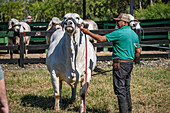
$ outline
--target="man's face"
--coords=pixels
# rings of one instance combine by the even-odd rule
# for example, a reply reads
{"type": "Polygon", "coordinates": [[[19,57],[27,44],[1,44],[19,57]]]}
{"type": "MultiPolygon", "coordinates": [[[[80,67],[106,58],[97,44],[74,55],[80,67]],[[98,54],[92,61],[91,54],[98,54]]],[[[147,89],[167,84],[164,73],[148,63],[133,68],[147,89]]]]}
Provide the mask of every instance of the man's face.
{"type": "Polygon", "coordinates": [[[118,30],[119,29],[124,26],[127,26],[129,24],[127,22],[121,20],[117,21],[118,30]]]}

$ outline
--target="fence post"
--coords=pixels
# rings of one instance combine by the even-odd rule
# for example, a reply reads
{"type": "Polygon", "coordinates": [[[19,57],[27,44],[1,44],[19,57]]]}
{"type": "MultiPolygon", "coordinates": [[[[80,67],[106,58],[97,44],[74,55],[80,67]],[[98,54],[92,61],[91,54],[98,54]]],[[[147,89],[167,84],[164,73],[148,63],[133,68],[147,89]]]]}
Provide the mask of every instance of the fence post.
{"type": "MultiPolygon", "coordinates": [[[[139,38],[139,44],[141,42],[141,38],[140,33],[141,35],[141,29],[136,29],[135,31],[137,34],[139,38]]],[[[135,62],[135,64],[140,64],[140,56],[135,62]]]]}
{"type": "Polygon", "coordinates": [[[20,55],[19,66],[23,68],[24,68],[24,42],[23,44],[24,41],[23,40],[24,34],[22,26],[21,25],[20,32],[20,55]]]}

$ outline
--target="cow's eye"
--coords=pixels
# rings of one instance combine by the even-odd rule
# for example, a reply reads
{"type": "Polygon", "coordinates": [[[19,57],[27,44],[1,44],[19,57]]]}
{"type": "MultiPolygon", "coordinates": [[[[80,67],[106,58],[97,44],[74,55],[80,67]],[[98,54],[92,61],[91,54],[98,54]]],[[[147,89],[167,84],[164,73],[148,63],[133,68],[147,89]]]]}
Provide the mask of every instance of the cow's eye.
{"type": "Polygon", "coordinates": [[[75,18],[79,20],[79,17],[77,17],[75,18]]]}

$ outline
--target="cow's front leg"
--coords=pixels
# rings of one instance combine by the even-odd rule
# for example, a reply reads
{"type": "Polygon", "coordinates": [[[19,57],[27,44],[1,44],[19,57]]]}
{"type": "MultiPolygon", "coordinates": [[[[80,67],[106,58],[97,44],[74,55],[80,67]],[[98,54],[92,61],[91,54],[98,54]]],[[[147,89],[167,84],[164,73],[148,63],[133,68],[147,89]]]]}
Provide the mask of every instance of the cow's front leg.
{"type": "Polygon", "coordinates": [[[13,59],[13,50],[10,50],[10,58],[13,59]]]}
{"type": "Polygon", "coordinates": [[[85,78],[86,78],[86,75],[84,75],[84,81],[83,82],[81,82],[80,97],[82,99],[80,100],[80,113],[83,113],[84,112],[84,107],[85,107],[84,101],[85,102],[85,94],[87,94],[87,90],[91,79],[91,70],[89,69],[87,70],[87,82],[85,81],[86,79],[85,78]],[[86,87],[86,83],[87,83],[87,87],[86,87]],[[87,89],[86,89],[87,88],[87,89]]]}
{"type": "Polygon", "coordinates": [[[28,54],[27,56],[28,52],[28,49],[25,48],[25,58],[28,58],[28,54]]]}
{"type": "Polygon", "coordinates": [[[52,70],[51,75],[51,80],[53,87],[54,91],[55,103],[54,110],[59,111],[60,109],[59,100],[60,102],[60,95],[61,97],[60,92],[60,88],[59,83],[60,85],[59,81],[60,82],[58,75],[57,77],[57,72],[54,71],[56,70],[52,70]]]}
{"type": "MultiPolygon", "coordinates": [[[[10,50],[10,58],[13,59],[13,56],[14,50],[10,50]]],[[[14,44],[13,45],[14,47],[14,44]]]]}
{"type": "Polygon", "coordinates": [[[87,94],[87,91],[89,84],[87,81],[87,88],[85,92],[85,88],[85,83],[81,83],[84,84],[84,85],[81,86],[83,86],[80,90],[80,113],[84,113],[84,107],[85,97],[85,93],[87,94]]]}

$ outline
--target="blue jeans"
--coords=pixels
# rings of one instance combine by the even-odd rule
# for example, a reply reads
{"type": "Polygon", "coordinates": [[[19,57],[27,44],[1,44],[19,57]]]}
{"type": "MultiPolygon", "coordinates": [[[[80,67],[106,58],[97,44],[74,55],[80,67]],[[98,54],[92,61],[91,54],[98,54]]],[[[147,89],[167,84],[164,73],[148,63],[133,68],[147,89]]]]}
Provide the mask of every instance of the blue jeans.
{"type": "Polygon", "coordinates": [[[133,62],[120,62],[120,67],[118,71],[115,71],[113,68],[113,81],[114,91],[117,96],[119,105],[119,112],[122,113],[127,113],[128,111],[131,112],[132,106],[131,100],[130,89],[131,74],[133,67],[133,62]]]}
{"type": "Polygon", "coordinates": [[[0,79],[1,81],[4,77],[3,71],[1,65],[0,66],[0,79]]]}

